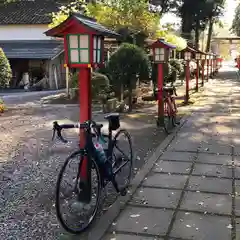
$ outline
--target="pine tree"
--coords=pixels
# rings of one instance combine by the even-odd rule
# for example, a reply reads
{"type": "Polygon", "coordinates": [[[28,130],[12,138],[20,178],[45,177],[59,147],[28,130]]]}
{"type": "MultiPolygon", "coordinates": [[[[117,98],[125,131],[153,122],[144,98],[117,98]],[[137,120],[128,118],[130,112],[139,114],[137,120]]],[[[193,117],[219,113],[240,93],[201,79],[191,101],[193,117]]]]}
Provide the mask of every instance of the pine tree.
{"type": "Polygon", "coordinates": [[[8,87],[12,77],[12,73],[10,65],[8,60],[5,54],[1,48],[0,49],[0,88],[4,88],[8,87]]]}

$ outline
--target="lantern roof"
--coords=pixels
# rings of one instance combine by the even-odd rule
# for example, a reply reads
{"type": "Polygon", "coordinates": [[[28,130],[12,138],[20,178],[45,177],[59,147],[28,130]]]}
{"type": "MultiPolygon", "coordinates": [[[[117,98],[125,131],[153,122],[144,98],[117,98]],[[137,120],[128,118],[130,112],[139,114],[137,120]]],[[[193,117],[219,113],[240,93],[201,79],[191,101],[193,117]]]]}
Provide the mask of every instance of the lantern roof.
{"type": "Polygon", "coordinates": [[[102,25],[98,23],[97,23],[96,19],[85,16],[79,13],[72,13],[68,18],[57,26],[45,32],[45,33],[47,36],[58,37],[63,37],[66,32],[67,27],[74,24],[77,25],[79,24],[96,34],[109,37],[117,37],[121,36],[117,33],[108,29],[102,25]]]}
{"type": "Polygon", "coordinates": [[[186,48],[181,51],[186,52],[196,53],[199,51],[194,49],[194,48],[187,46],[186,48]]]}
{"type": "Polygon", "coordinates": [[[158,46],[170,49],[176,49],[176,46],[173,45],[167,42],[162,38],[157,39],[156,41],[151,44],[152,47],[157,46],[158,46]]]}

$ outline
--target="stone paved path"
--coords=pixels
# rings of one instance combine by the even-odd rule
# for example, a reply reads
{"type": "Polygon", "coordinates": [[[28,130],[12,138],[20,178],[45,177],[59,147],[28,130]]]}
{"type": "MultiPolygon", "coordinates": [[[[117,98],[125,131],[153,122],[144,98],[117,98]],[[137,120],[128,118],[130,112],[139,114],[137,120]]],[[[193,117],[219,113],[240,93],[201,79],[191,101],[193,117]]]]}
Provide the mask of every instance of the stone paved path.
{"type": "Polygon", "coordinates": [[[222,69],[226,72],[220,73],[220,80],[210,80],[198,103],[192,106],[192,114],[179,131],[174,139],[163,154],[159,156],[153,168],[146,177],[124,209],[113,223],[103,240],[150,240],[157,239],[172,240],[176,239],[181,240],[240,240],[240,234],[240,110],[240,83],[235,80],[236,76],[233,69],[222,69]]]}

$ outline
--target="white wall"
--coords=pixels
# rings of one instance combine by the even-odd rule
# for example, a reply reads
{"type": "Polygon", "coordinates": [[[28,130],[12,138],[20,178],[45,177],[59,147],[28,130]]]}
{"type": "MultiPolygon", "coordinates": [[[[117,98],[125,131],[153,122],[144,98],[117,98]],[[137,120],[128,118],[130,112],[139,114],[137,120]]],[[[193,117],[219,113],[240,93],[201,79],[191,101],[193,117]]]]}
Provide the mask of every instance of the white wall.
{"type": "Polygon", "coordinates": [[[35,40],[50,39],[50,37],[47,37],[44,33],[47,29],[48,31],[48,25],[0,25],[0,40],[35,40]]]}

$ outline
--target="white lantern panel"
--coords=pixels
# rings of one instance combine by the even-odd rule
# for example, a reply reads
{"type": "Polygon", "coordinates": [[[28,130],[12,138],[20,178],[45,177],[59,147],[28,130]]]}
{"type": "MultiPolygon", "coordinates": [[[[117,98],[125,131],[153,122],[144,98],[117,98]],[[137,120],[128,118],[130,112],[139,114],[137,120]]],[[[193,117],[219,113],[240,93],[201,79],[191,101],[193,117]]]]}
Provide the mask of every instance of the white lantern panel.
{"type": "Polygon", "coordinates": [[[98,37],[98,49],[101,49],[101,44],[102,42],[100,37],[98,37]]]}
{"type": "Polygon", "coordinates": [[[78,47],[83,48],[89,48],[89,36],[87,35],[80,35],[79,38],[80,46],[78,47]]]}
{"type": "Polygon", "coordinates": [[[69,47],[72,48],[78,48],[78,35],[70,35],[69,38],[69,47]]]}
{"type": "Polygon", "coordinates": [[[160,48],[156,48],[155,50],[155,54],[160,54],[160,48]]]}
{"type": "Polygon", "coordinates": [[[93,62],[96,63],[97,61],[97,50],[94,49],[93,52],[93,62]]]}
{"type": "Polygon", "coordinates": [[[160,48],[160,54],[164,54],[165,50],[164,48],[160,48]]]}
{"type": "Polygon", "coordinates": [[[98,50],[97,55],[97,63],[100,63],[101,61],[101,50],[98,50]]]}
{"type": "Polygon", "coordinates": [[[88,63],[89,61],[89,51],[87,50],[82,50],[81,48],[80,53],[80,59],[81,63],[88,63]]]}
{"type": "Polygon", "coordinates": [[[76,49],[71,49],[70,52],[70,61],[73,63],[79,63],[79,51],[76,49]]]}
{"type": "Polygon", "coordinates": [[[95,35],[93,38],[93,48],[96,49],[97,49],[97,37],[95,35]]]}
{"type": "Polygon", "coordinates": [[[160,61],[160,55],[155,55],[155,61],[160,61]]]}
{"type": "Polygon", "coordinates": [[[164,54],[161,54],[160,57],[160,61],[164,61],[165,59],[164,54]]]}
{"type": "Polygon", "coordinates": [[[196,53],[196,58],[197,60],[201,59],[201,54],[200,53],[196,53]]]}

